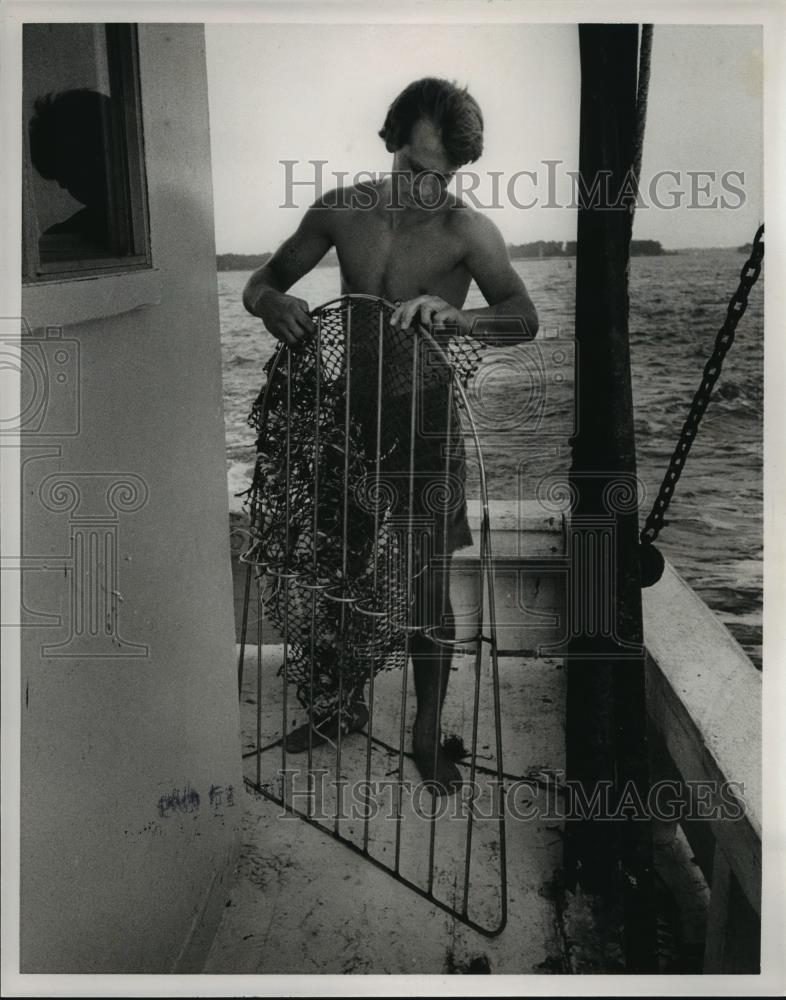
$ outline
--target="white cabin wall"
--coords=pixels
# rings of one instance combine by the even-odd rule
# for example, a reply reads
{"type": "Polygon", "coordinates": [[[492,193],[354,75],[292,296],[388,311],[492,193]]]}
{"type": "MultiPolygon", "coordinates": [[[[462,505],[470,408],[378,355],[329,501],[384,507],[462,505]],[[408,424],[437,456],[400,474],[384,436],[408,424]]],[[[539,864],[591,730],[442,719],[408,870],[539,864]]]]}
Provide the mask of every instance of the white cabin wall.
{"type": "MultiPolygon", "coordinates": [[[[203,28],[199,25],[160,25],[138,27],[153,263],[161,275],[161,303],[63,328],[63,337],[77,339],[80,352],[81,430],[77,436],[32,440],[23,454],[23,533],[25,554],[50,557],[47,570],[24,573],[23,597],[27,608],[62,616],[62,626],[23,628],[21,969],[25,972],[139,972],[197,971],[227,896],[224,889],[236,856],[242,789],[235,667],[221,367],[203,28]],[[150,493],[140,510],[118,514],[119,632],[124,640],[149,646],[147,657],[43,656],[41,646],[65,640],[70,632],[69,513],[44,509],[38,493],[42,479],[54,472],[139,476],[150,493]],[[159,797],[188,785],[200,794],[199,810],[159,815],[159,797]],[[214,809],[208,800],[210,786],[234,786],[235,805],[214,809]]],[[[86,298],[97,293],[97,279],[81,281],[86,298]]],[[[50,320],[58,323],[54,287],[50,320]]]]}

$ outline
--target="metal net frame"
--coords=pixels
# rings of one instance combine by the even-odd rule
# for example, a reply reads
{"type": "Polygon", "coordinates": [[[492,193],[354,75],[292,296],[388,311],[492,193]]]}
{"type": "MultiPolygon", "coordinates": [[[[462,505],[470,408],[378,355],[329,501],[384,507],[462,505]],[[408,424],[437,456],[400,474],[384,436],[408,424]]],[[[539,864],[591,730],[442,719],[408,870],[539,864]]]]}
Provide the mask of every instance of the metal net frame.
{"type": "Polygon", "coordinates": [[[401,872],[401,786],[403,779],[407,674],[413,634],[420,633],[447,649],[474,647],[474,678],[469,786],[475,786],[483,649],[488,651],[493,691],[497,795],[503,788],[500,703],[489,513],[485,467],[465,388],[481,361],[484,345],[463,337],[460,342],[449,328],[397,330],[389,325],[394,305],[376,296],[352,294],[333,300],[312,311],[316,335],[296,349],[281,345],[265,367],[267,377],[248,418],[257,433],[254,475],[243,504],[249,519],[249,545],[239,558],[247,566],[238,681],[242,693],[252,576],[256,583],[257,609],[256,745],[245,757],[255,757],[255,778],[246,780],[252,788],[329,833],[483,935],[500,934],[507,920],[504,810],[498,802],[500,894],[499,918],[489,927],[469,915],[474,811],[469,811],[463,862],[464,882],[460,898],[449,903],[435,895],[435,820],[430,824],[428,884],[418,885],[401,872]],[[349,729],[353,706],[367,697],[365,780],[370,783],[372,747],[380,742],[374,735],[374,686],[380,672],[401,671],[396,840],[391,863],[372,856],[368,818],[361,839],[343,836],[339,810],[331,823],[314,817],[310,799],[305,812],[288,799],[286,781],[278,787],[262,780],[262,757],[272,747],[262,745],[262,617],[273,623],[283,638],[282,713],[280,775],[288,774],[286,740],[290,715],[289,687],[308,716],[307,774],[314,772],[314,720],[337,720],[334,743],[336,780],[342,778],[342,743],[349,729]],[[481,505],[479,595],[473,635],[456,640],[447,609],[450,555],[471,543],[464,492],[467,447],[459,411],[464,412],[478,467],[481,505]],[[435,606],[434,579],[441,606],[435,606]]]}

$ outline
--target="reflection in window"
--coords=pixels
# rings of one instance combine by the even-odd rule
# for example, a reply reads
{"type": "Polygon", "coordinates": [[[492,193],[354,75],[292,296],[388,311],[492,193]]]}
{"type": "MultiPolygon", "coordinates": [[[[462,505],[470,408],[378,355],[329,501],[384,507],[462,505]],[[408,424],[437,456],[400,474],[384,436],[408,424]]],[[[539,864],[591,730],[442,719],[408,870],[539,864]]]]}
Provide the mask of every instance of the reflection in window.
{"type": "Polygon", "coordinates": [[[26,24],[24,30],[24,118],[26,135],[24,221],[26,281],[149,265],[149,261],[135,29],[130,25],[61,24],[26,24]]]}
{"type": "MultiPolygon", "coordinates": [[[[62,221],[51,224],[41,232],[39,243],[42,258],[59,259],[89,256],[108,256],[111,252],[109,232],[108,177],[107,149],[111,147],[111,102],[107,95],[86,89],[80,89],[35,99],[35,114],[30,123],[30,157],[33,166],[43,180],[53,180],[83,207],[62,221]]],[[[38,204],[59,213],[63,209],[50,199],[41,197],[38,204]]]]}

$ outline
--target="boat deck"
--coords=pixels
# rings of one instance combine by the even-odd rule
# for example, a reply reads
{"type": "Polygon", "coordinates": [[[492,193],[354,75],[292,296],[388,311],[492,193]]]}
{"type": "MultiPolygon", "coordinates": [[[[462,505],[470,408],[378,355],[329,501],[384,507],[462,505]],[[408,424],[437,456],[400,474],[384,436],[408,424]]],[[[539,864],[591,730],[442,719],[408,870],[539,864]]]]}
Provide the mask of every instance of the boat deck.
{"type": "MultiPolygon", "coordinates": [[[[507,849],[507,925],[491,937],[457,919],[468,884],[467,917],[488,931],[501,923],[499,820],[475,819],[468,879],[466,875],[467,802],[451,797],[446,813],[431,823],[429,794],[418,795],[419,777],[409,752],[415,699],[410,669],[404,720],[403,792],[399,825],[390,784],[398,776],[401,723],[401,669],[380,673],[376,677],[371,750],[364,732],[342,739],[341,769],[346,817],[338,828],[366,857],[334,838],[336,755],[333,745],[314,750],[313,769],[325,771],[312,807],[322,806],[323,830],[292,814],[263,794],[248,792],[244,799],[242,850],[237,876],[205,967],[207,973],[433,973],[483,971],[501,973],[621,971],[618,925],[599,926],[584,898],[561,890],[566,670],[561,658],[537,655],[536,650],[558,649],[565,625],[566,526],[564,520],[534,504],[496,502],[492,510],[496,612],[499,664],[507,849]],[[351,810],[368,765],[376,811],[367,824],[351,810]],[[399,872],[417,887],[407,886],[379,866],[394,868],[398,840],[399,872]]],[[[678,952],[665,960],[663,972],[746,971],[755,967],[761,869],[760,675],[719,621],[668,564],[661,582],[643,592],[652,779],[689,782],[730,780],[745,788],[745,817],[736,823],[688,817],[680,822],[653,819],[654,863],[660,882],[657,907],[678,952]],[[741,928],[752,942],[741,957],[723,943],[740,938],[741,928]],[[742,893],[749,908],[731,903],[742,893]]],[[[265,621],[262,625],[261,755],[257,782],[257,645],[247,646],[241,702],[242,742],[247,781],[274,788],[280,768],[295,773],[288,794],[299,793],[295,807],[308,808],[306,755],[282,757],[281,640],[265,621]]],[[[474,656],[454,654],[443,716],[443,734],[460,748],[472,748],[474,656]]],[[[487,817],[496,762],[490,662],[482,661],[476,763],[479,811],[487,817]]],[[[477,600],[478,552],[468,549],[454,558],[451,598],[456,613],[471,616],[477,600]]],[[[241,636],[244,570],[235,564],[236,635],[241,636]]],[[[291,686],[288,690],[288,729],[305,721],[291,686]]],[[[459,766],[469,780],[471,761],[464,755],[459,766]]],[[[253,609],[246,634],[257,637],[253,609]]],[[[478,511],[470,509],[470,521],[477,529],[478,511]]]]}
{"type": "MultiPolygon", "coordinates": [[[[505,784],[508,808],[536,817],[506,822],[508,907],[506,928],[492,938],[472,928],[350,848],[257,792],[246,795],[242,852],[234,887],[204,970],[208,973],[439,973],[462,972],[522,973],[567,971],[554,884],[562,859],[562,824],[553,807],[559,794],[557,773],[564,768],[564,669],[560,660],[517,656],[499,659],[505,784]]],[[[485,928],[495,929],[501,918],[499,828],[496,818],[478,818],[473,825],[468,914],[485,928]]],[[[459,797],[442,800],[444,813],[434,820],[433,894],[447,904],[461,902],[465,874],[466,812],[459,797]]],[[[418,793],[419,778],[412,760],[405,756],[403,779],[412,792],[403,794],[398,870],[425,891],[429,881],[431,795],[418,793]]],[[[375,685],[371,781],[390,782],[398,774],[401,690],[401,670],[378,674],[375,685]]],[[[443,732],[471,747],[474,657],[455,655],[444,709],[443,732]]],[[[495,767],[490,671],[483,663],[476,776],[479,814],[490,816],[490,774],[495,767]]],[[[362,847],[364,819],[352,817],[351,789],[366,776],[367,737],[358,732],[342,740],[341,775],[348,783],[341,833],[362,847]]],[[[280,738],[282,685],[275,675],[282,658],[281,646],[263,646],[264,707],[262,712],[263,746],[280,738]]],[[[368,850],[381,864],[393,866],[397,826],[390,785],[376,797],[381,809],[369,822],[368,850]]],[[[242,710],[244,754],[254,749],[256,737],[256,647],[247,648],[242,710]]],[[[313,767],[329,771],[312,805],[332,819],[335,809],[335,749],[328,745],[314,752],[313,767]]],[[[272,780],[282,763],[280,745],[262,754],[261,781],[272,780]]],[[[304,770],[293,779],[290,792],[306,792],[305,757],[288,755],[286,768],[304,770]]],[[[409,751],[415,699],[410,671],[405,718],[405,750],[409,751]]],[[[292,693],[288,696],[293,726],[304,719],[292,711],[298,706],[292,693]]],[[[256,756],[246,758],[247,778],[256,777],[256,756]]],[[[295,804],[305,810],[309,801],[302,793],[295,804]]],[[[469,758],[458,765],[468,780],[469,758]]]]}

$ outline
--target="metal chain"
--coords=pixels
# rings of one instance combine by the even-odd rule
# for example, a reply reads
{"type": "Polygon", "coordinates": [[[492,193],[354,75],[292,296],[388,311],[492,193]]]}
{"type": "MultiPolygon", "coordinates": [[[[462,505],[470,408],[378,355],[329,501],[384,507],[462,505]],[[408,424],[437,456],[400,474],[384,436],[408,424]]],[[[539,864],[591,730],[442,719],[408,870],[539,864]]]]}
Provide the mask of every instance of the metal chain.
{"type": "Polygon", "coordinates": [[[641,544],[650,544],[654,542],[665,523],[664,518],[702,418],[710,400],[712,391],[720,375],[723,361],[734,340],[736,327],[747,307],[749,294],[759,276],[764,253],[763,233],[765,228],[762,224],[757,231],[749,258],[741,270],[739,287],[731,298],[724,323],[717,335],[713,352],[705,366],[701,383],[693,398],[692,404],[652,509],[640,534],[641,544]]]}

